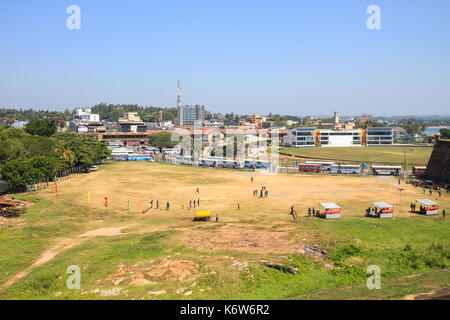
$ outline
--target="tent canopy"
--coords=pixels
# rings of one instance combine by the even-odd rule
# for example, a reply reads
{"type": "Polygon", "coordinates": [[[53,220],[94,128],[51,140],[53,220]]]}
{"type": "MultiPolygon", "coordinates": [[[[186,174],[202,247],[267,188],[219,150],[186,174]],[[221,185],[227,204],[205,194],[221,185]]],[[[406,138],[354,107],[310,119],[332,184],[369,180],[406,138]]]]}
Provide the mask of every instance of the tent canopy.
{"type": "Polygon", "coordinates": [[[418,202],[427,206],[439,206],[439,204],[431,200],[427,199],[417,199],[416,202],[418,202]]]}
{"type": "Polygon", "coordinates": [[[340,209],[342,208],[335,203],[320,203],[320,207],[321,206],[327,210],[330,209],[340,209]]]}
{"type": "Polygon", "coordinates": [[[370,204],[377,207],[382,209],[393,208],[393,206],[385,202],[371,202],[370,204]]]}

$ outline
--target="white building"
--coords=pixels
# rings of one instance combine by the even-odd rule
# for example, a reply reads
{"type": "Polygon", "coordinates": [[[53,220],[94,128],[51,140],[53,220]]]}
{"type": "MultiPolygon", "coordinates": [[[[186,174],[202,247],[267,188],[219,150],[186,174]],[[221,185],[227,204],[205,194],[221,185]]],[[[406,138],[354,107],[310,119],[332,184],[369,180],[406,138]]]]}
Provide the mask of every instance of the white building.
{"type": "Polygon", "coordinates": [[[91,130],[95,132],[97,127],[101,126],[99,114],[95,114],[91,113],[91,109],[87,109],[77,108],[73,117],[72,121],[69,122],[69,128],[71,131],[83,133],[90,131],[91,126],[91,130]]]}
{"type": "Polygon", "coordinates": [[[288,146],[299,147],[317,146],[328,147],[355,147],[381,145],[393,145],[393,128],[378,127],[363,129],[342,129],[338,130],[334,129],[317,129],[313,127],[308,128],[304,127],[300,128],[288,130],[286,141],[288,146]]]}

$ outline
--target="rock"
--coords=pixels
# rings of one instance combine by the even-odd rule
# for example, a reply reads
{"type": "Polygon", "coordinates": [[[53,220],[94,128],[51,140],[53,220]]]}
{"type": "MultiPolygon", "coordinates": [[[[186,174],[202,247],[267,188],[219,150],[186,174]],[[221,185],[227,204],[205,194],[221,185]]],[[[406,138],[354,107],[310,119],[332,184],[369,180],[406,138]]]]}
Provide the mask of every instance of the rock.
{"type": "Polygon", "coordinates": [[[184,291],[187,289],[183,287],[178,289],[177,288],[176,294],[180,294],[184,292],[184,291]]]}
{"type": "Polygon", "coordinates": [[[326,263],[322,266],[326,269],[329,270],[333,269],[333,266],[330,264],[326,263]]]}
{"type": "Polygon", "coordinates": [[[290,273],[294,275],[298,274],[298,268],[294,267],[290,267],[292,268],[289,268],[289,273],[290,273]]]}
{"type": "Polygon", "coordinates": [[[166,292],[165,290],[161,290],[159,291],[149,291],[148,294],[157,295],[165,294],[166,292]]]}
{"type": "Polygon", "coordinates": [[[192,293],[192,291],[188,291],[183,294],[186,296],[193,294],[192,293]]]}
{"type": "Polygon", "coordinates": [[[116,296],[123,293],[127,293],[127,291],[122,291],[122,288],[117,288],[117,287],[109,290],[108,289],[102,290],[99,293],[100,296],[107,296],[105,297],[112,296],[116,296]]]}

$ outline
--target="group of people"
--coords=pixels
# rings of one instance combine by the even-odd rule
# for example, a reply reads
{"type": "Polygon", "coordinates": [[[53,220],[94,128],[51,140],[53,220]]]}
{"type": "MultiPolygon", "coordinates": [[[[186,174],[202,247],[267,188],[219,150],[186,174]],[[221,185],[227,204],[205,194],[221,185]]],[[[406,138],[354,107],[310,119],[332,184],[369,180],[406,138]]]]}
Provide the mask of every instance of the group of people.
{"type": "MultiPolygon", "coordinates": [[[[151,200],[150,202],[150,206],[145,210],[143,211],[146,211],[150,209],[153,209],[154,201],[155,200],[151,200]]],[[[155,205],[155,209],[160,209],[160,205],[159,200],[156,200],[155,205]]],[[[167,201],[165,210],[169,210],[170,206],[170,205],[169,201],[167,201]]]]}
{"type": "MultiPolygon", "coordinates": [[[[160,203],[157,199],[155,203],[153,199],[150,202],[150,206],[143,210],[144,213],[151,209],[153,209],[154,203],[155,205],[155,209],[160,209],[160,203]]],[[[200,206],[200,200],[199,198],[196,200],[190,200],[188,205],[187,206],[188,209],[195,208],[200,206]]],[[[168,201],[167,200],[165,210],[169,210],[170,208],[170,202],[168,201]]],[[[199,187],[196,188],[196,193],[199,194],[199,187]]],[[[182,203],[181,208],[184,209],[184,205],[182,203]]],[[[218,216],[217,214],[216,220],[218,221],[218,216]]]]}
{"type": "Polygon", "coordinates": [[[378,217],[379,218],[381,213],[383,209],[375,207],[373,208],[370,207],[366,209],[366,216],[374,216],[374,215],[378,217]]]}
{"type": "MultiPolygon", "coordinates": [[[[187,206],[188,209],[195,208],[200,206],[200,200],[198,197],[197,202],[194,198],[194,200],[190,200],[188,205],[187,206]]],[[[182,209],[184,209],[184,205],[182,205],[182,209]]]]}
{"type": "Polygon", "coordinates": [[[308,208],[308,214],[309,218],[311,216],[321,217],[324,215],[319,212],[321,211],[317,209],[313,207],[314,208],[308,208]]]}
{"type": "Polygon", "coordinates": [[[258,193],[259,193],[259,198],[264,198],[268,197],[269,193],[266,187],[264,185],[259,192],[258,191],[258,189],[254,189],[253,192],[253,196],[254,196],[258,197],[258,193]]]}

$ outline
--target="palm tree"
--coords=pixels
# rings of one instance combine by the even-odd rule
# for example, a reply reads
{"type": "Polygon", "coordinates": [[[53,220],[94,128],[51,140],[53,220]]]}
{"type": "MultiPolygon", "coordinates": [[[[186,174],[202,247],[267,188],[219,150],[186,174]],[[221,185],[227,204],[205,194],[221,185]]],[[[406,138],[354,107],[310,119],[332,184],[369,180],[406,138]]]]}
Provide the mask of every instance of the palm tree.
{"type": "Polygon", "coordinates": [[[63,143],[56,148],[56,152],[60,157],[63,160],[68,164],[69,164],[69,168],[70,166],[71,168],[75,161],[75,153],[68,147],[66,143],[63,143]]]}

